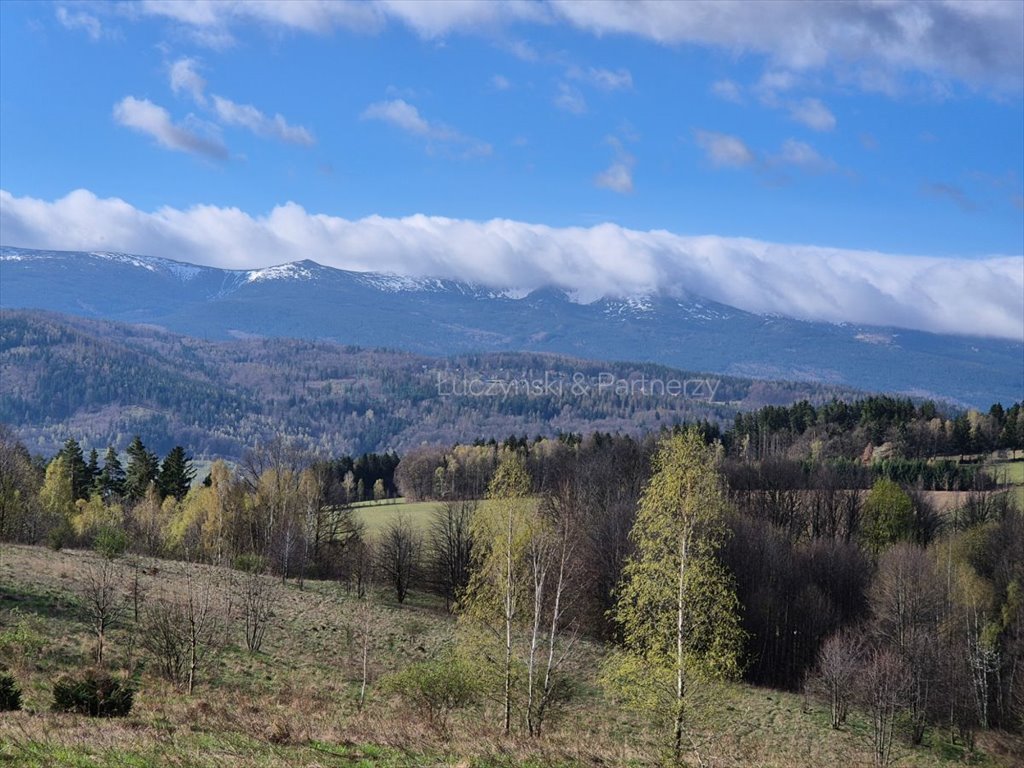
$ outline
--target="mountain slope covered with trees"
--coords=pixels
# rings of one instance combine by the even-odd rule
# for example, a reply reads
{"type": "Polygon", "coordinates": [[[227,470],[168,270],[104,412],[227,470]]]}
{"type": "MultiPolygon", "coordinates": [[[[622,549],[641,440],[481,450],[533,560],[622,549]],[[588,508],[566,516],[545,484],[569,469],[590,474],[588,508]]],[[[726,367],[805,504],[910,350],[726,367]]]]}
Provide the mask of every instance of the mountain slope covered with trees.
{"type": "Polygon", "coordinates": [[[72,436],[88,447],[124,446],[136,434],[162,454],[178,443],[194,454],[239,459],[246,448],[277,436],[298,439],[328,456],[410,448],[425,442],[454,443],[519,434],[552,436],[558,432],[621,431],[636,433],[686,421],[730,422],[736,413],[769,404],[787,404],[806,399],[818,403],[855,394],[851,389],[825,384],[766,381],[685,372],[650,364],[597,362],[544,354],[501,353],[435,358],[386,350],[369,350],[323,342],[282,339],[256,339],[214,342],[149,328],[29,311],[5,311],[0,326],[0,421],[12,425],[35,452],[50,453],[72,436]],[[675,394],[659,388],[654,382],[679,381],[689,391],[675,394]],[[626,389],[598,384],[611,380],[629,383],[626,389]],[[586,388],[573,387],[579,375],[585,378],[586,388]]]}

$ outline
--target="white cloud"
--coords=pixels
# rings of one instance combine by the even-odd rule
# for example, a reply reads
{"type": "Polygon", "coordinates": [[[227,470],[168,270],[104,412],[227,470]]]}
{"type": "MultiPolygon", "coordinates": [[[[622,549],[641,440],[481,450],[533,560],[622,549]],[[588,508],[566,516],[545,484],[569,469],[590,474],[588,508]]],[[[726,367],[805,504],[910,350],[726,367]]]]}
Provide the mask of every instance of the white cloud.
{"type": "Polygon", "coordinates": [[[56,17],[61,25],[70,30],[80,29],[85,31],[89,38],[96,42],[104,37],[104,30],[101,21],[96,17],[86,12],[71,12],[61,5],[56,8],[56,17]]]}
{"type": "Polygon", "coordinates": [[[775,2],[739,2],[724,0],[690,0],[682,4],[649,0],[612,0],[608,2],[576,2],[572,0],[550,0],[549,6],[568,23],[597,35],[620,34],[635,36],[663,44],[697,44],[762,55],[784,68],[802,70],[832,66],[842,69],[864,70],[877,80],[880,73],[915,71],[937,76],[949,76],[980,86],[1020,88],[1024,78],[1024,5],[1016,0],[965,3],[961,0],[923,0],[895,3],[809,3],[798,0],[775,2]]]}
{"type": "Polygon", "coordinates": [[[694,133],[697,144],[704,150],[707,157],[712,164],[719,167],[744,167],[753,165],[756,161],[756,157],[754,153],[742,140],[735,136],[711,131],[698,130],[694,133]]]}
{"type": "Polygon", "coordinates": [[[429,136],[432,131],[431,125],[420,114],[417,108],[402,99],[397,99],[373,103],[367,107],[362,114],[363,119],[375,119],[390,123],[412,134],[423,136],[429,136]]]}
{"type": "MultiPolygon", "coordinates": [[[[304,127],[290,124],[283,115],[279,113],[269,117],[253,105],[240,104],[217,94],[212,94],[212,111],[221,124],[245,128],[257,135],[304,146],[313,146],[317,141],[310,130],[304,127]]],[[[207,83],[198,72],[199,61],[187,57],[179,59],[172,63],[169,69],[169,78],[171,89],[175,94],[186,93],[198,104],[204,107],[209,106],[205,92],[207,83]]]]}
{"type": "Polygon", "coordinates": [[[585,82],[593,86],[607,91],[632,89],[633,83],[631,72],[627,69],[623,68],[614,71],[609,69],[590,67],[583,69],[574,65],[567,70],[567,77],[585,82]]]}
{"type": "Polygon", "coordinates": [[[235,208],[197,205],[186,210],[167,207],[146,213],[119,199],[101,199],[83,189],[52,202],[0,192],[0,228],[8,245],[58,249],[114,249],[232,268],[262,267],[306,257],[339,268],[464,279],[497,287],[529,289],[551,284],[577,292],[582,300],[635,294],[642,291],[689,292],[750,311],[773,312],[809,319],[891,325],[941,332],[997,336],[1020,340],[1024,334],[1024,256],[963,259],[899,255],[711,236],[685,237],[665,231],[634,231],[608,223],[591,227],[556,228],[500,219],[482,222],[418,215],[397,219],[374,216],[354,221],[323,214],[311,214],[293,202],[278,206],[265,215],[252,216],[235,208]]]}
{"type": "Polygon", "coordinates": [[[594,182],[596,186],[624,194],[633,192],[632,164],[622,160],[615,160],[607,169],[596,176],[594,182]]]}
{"type": "Polygon", "coordinates": [[[799,83],[799,78],[795,73],[786,70],[770,69],[762,74],[753,88],[762,103],[768,106],[778,106],[779,94],[785,92],[793,90],[799,83]]]}
{"type": "Polygon", "coordinates": [[[415,106],[402,99],[393,99],[373,103],[366,108],[360,116],[365,120],[377,120],[391,124],[408,133],[428,140],[428,146],[435,144],[447,145],[462,149],[461,154],[465,157],[477,157],[490,155],[492,151],[491,145],[468,136],[443,123],[430,121],[423,117],[415,106]]]}
{"type": "Polygon", "coordinates": [[[976,210],[977,206],[962,188],[956,185],[939,182],[932,182],[922,185],[922,192],[926,195],[946,200],[951,202],[963,211],[969,213],[976,210]]]}
{"type": "Polygon", "coordinates": [[[711,92],[719,98],[737,104],[742,104],[744,100],[741,87],[735,82],[731,80],[726,79],[714,82],[711,87],[711,92]]]}
{"type": "Polygon", "coordinates": [[[811,146],[803,142],[788,138],[782,145],[780,152],[771,159],[777,164],[791,166],[810,172],[825,172],[837,169],[834,161],[821,155],[811,146]]]}
{"type": "Polygon", "coordinates": [[[506,0],[502,2],[491,0],[379,0],[374,5],[385,15],[409,26],[421,37],[429,39],[440,37],[452,32],[477,32],[491,30],[516,22],[544,22],[551,17],[545,5],[527,0],[506,0]]]}
{"type": "Polygon", "coordinates": [[[897,91],[896,81],[907,72],[959,80],[981,88],[1019,90],[1024,83],[1024,4],[1016,0],[908,0],[904,2],[837,2],[706,0],[663,2],[656,0],[605,0],[601,2],[570,0],[371,0],[364,2],[269,0],[147,0],[138,6],[139,13],[159,16],[190,29],[198,41],[224,48],[234,40],[230,30],[241,24],[255,24],[289,31],[323,35],[341,29],[374,35],[391,21],[408,27],[425,40],[453,33],[493,35],[496,30],[519,24],[566,24],[597,36],[627,35],[666,45],[692,44],[722,49],[733,55],[748,53],[765,57],[769,65],[797,71],[831,68],[840,79],[868,90],[897,91]]]}
{"type": "Polygon", "coordinates": [[[371,34],[382,28],[386,20],[381,8],[371,3],[335,2],[331,0],[263,0],[257,3],[246,0],[145,0],[131,11],[160,17],[184,26],[191,31],[196,42],[219,50],[235,43],[231,28],[240,24],[254,23],[270,28],[321,35],[328,34],[337,29],[347,29],[371,34]]]}
{"type": "Polygon", "coordinates": [[[832,113],[820,100],[813,98],[806,98],[790,104],[789,109],[790,117],[794,120],[803,124],[816,131],[832,131],[836,125],[836,118],[832,113]]]}
{"type": "Polygon", "coordinates": [[[512,84],[509,79],[499,74],[495,74],[490,79],[490,86],[497,91],[505,91],[512,88],[512,84]]]}
{"type": "Polygon", "coordinates": [[[511,54],[522,61],[530,63],[535,63],[541,59],[541,54],[532,46],[524,40],[513,40],[500,45],[511,54]]]}
{"type": "Polygon", "coordinates": [[[694,133],[695,140],[713,166],[723,168],[750,168],[767,173],[787,167],[810,173],[824,173],[838,170],[837,164],[830,158],[823,156],[809,144],[793,139],[788,139],[783,142],[778,152],[773,154],[757,152],[737,136],[710,131],[698,130],[694,133]]]}
{"type": "Polygon", "coordinates": [[[194,101],[200,104],[206,104],[205,91],[206,82],[198,73],[198,62],[192,58],[181,58],[172,63],[169,72],[170,85],[175,95],[185,91],[194,101]]]}
{"type": "Polygon", "coordinates": [[[587,105],[585,99],[578,89],[564,82],[558,84],[558,90],[554,99],[555,106],[560,109],[571,114],[579,115],[587,112],[587,105]]]}
{"type": "Polygon", "coordinates": [[[169,149],[220,159],[227,157],[227,151],[223,144],[213,138],[205,138],[194,131],[173,122],[167,110],[145,99],[137,99],[128,95],[114,106],[113,117],[120,124],[152,137],[162,146],[169,149]]]}
{"type": "Polygon", "coordinates": [[[594,180],[595,186],[624,194],[632,193],[634,189],[633,178],[633,168],[635,164],[635,157],[626,151],[621,140],[614,136],[607,136],[605,142],[615,151],[615,158],[608,168],[596,176],[594,180]]]}
{"type": "Polygon", "coordinates": [[[275,114],[272,118],[266,115],[252,105],[239,104],[214,94],[212,98],[215,111],[220,121],[226,124],[243,127],[258,135],[304,146],[311,146],[316,143],[314,136],[306,127],[290,125],[281,114],[275,114]]]}

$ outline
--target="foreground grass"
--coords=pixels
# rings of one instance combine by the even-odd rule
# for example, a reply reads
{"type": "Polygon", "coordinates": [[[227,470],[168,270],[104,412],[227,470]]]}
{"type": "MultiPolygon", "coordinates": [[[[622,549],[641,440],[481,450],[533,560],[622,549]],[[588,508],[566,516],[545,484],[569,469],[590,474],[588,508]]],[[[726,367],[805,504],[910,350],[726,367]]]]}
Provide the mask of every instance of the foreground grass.
{"type": "MultiPolygon", "coordinates": [[[[232,573],[219,568],[198,566],[202,577],[214,583],[223,606],[221,648],[207,660],[194,696],[186,697],[141,665],[136,705],[129,718],[98,720],[49,712],[51,682],[60,672],[86,664],[93,645],[77,597],[95,556],[90,553],[7,546],[0,555],[0,658],[10,665],[23,688],[25,712],[0,714],[0,766],[344,766],[496,768],[507,766],[648,766],[658,764],[657,736],[646,723],[604,699],[593,678],[603,650],[587,644],[573,672],[579,689],[572,703],[553,720],[547,736],[539,740],[500,734],[497,708],[488,702],[454,716],[448,729],[435,728],[418,713],[379,693],[376,683],[385,674],[432,655],[452,642],[453,622],[430,596],[416,595],[404,606],[393,605],[381,594],[371,606],[370,699],[359,709],[361,605],[339,584],[309,581],[303,591],[291,584],[280,588],[275,615],[262,652],[250,655],[244,648],[236,603],[230,604],[232,573]]],[[[871,765],[866,723],[855,718],[842,732],[829,729],[827,709],[799,695],[737,685],[694,690],[690,762],[710,767],[759,766],[766,768],[871,765]]],[[[1021,763],[1020,742],[984,733],[973,755],[939,740],[900,754],[899,765],[926,768],[955,765],[1009,766],[1021,763]]],[[[146,560],[146,589],[184,589],[183,565],[170,561],[146,560]]],[[[130,659],[131,633],[123,627],[111,638],[111,666],[123,669],[139,661],[138,652],[130,659]]]]}

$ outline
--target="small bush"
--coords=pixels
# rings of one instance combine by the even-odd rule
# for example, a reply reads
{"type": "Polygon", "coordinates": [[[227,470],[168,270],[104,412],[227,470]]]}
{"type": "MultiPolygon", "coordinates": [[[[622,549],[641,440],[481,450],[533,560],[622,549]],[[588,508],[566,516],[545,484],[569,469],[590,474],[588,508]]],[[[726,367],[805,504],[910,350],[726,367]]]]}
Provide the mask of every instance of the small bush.
{"type": "Polygon", "coordinates": [[[107,525],[100,528],[93,542],[93,547],[95,551],[108,560],[114,560],[126,551],[128,544],[128,539],[125,531],[113,526],[107,525]]]}
{"type": "MultiPolygon", "coordinates": [[[[15,608],[10,615],[10,626],[0,632],[0,659],[15,667],[28,667],[39,662],[43,656],[49,643],[47,636],[43,634],[41,622],[35,617],[24,615],[15,608]]],[[[0,671],[6,671],[6,667],[0,664],[0,671]]]]}
{"type": "Polygon", "coordinates": [[[0,712],[9,711],[16,711],[21,709],[21,691],[14,677],[11,673],[0,667],[0,712]]]}
{"type": "Polygon", "coordinates": [[[267,564],[266,559],[260,556],[252,554],[244,554],[236,556],[231,566],[236,570],[250,574],[262,574],[266,572],[267,568],[267,564]]]}
{"type": "Polygon", "coordinates": [[[62,550],[68,538],[68,532],[66,528],[58,526],[52,529],[47,532],[46,539],[47,546],[53,551],[58,552],[62,550]]]}
{"type": "Polygon", "coordinates": [[[132,707],[134,695],[133,687],[126,681],[117,679],[102,671],[91,669],[78,675],[68,674],[62,676],[53,684],[53,711],[75,713],[95,717],[116,717],[129,715],[132,707]]]}
{"type": "Polygon", "coordinates": [[[382,682],[382,688],[386,691],[396,694],[413,707],[426,713],[428,720],[439,729],[446,729],[449,714],[454,710],[466,707],[475,700],[479,692],[479,686],[471,668],[459,658],[446,658],[414,663],[403,670],[387,677],[382,682]]]}

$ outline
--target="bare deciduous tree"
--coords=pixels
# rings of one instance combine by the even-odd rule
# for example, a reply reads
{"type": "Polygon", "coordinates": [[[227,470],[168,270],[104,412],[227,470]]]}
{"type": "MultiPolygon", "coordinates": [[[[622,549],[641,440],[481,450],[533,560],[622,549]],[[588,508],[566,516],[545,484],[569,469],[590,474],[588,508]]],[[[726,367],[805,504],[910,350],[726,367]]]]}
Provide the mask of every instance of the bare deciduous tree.
{"type": "Polygon", "coordinates": [[[364,706],[369,679],[370,646],[372,641],[373,613],[371,603],[372,599],[370,590],[366,589],[360,597],[355,616],[358,628],[359,642],[360,672],[360,687],[357,707],[361,710],[364,706]]]}
{"type": "Polygon", "coordinates": [[[533,616],[527,665],[527,731],[533,736],[540,736],[546,715],[554,700],[559,669],[574,649],[578,634],[576,626],[567,622],[570,605],[576,596],[574,589],[578,566],[572,555],[577,533],[578,501],[574,483],[568,480],[546,496],[527,547],[533,590],[533,616]],[[539,656],[544,658],[541,671],[539,656]]]}
{"type": "Polygon", "coordinates": [[[142,612],[142,630],[140,639],[142,647],[152,656],[159,674],[176,685],[180,685],[184,679],[187,660],[186,647],[182,632],[183,628],[181,607],[174,599],[161,595],[147,603],[142,612]]]}
{"type": "Polygon", "coordinates": [[[82,595],[84,606],[97,639],[95,657],[97,664],[103,664],[107,632],[123,618],[130,606],[130,595],[124,590],[123,575],[119,565],[106,558],[102,558],[97,562],[92,564],[87,573],[82,595]]]}
{"type": "Polygon", "coordinates": [[[895,742],[897,718],[907,704],[910,682],[905,662],[895,651],[880,647],[869,654],[857,677],[857,698],[861,706],[871,719],[871,741],[874,764],[880,768],[891,764],[893,760],[893,747],[895,742]]]}
{"type": "Polygon", "coordinates": [[[851,702],[854,696],[854,687],[860,668],[864,661],[866,646],[863,636],[853,630],[844,630],[829,637],[824,643],[819,651],[817,665],[811,681],[811,688],[821,693],[828,699],[830,706],[832,728],[838,729],[845,723],[851,702]]]}
{"type": "Polygon", "coordinates": [[[265,569],[260,559],[246,566],[238,580],[238,590],[244,616],[245,628],[246,646],[250,653],[259,652],[273,613],[273,607],[276,595],[276,584],[264,574],[265,569]]]}
{"type": "Polygon", "coordinates": [[[477,507],[476,501],[462,500],[446,502],[438,506],[433,513],[428,534],[429,545],[430,577],[434,587],[445,599],[446,607],[451,610],[459,595],[468,583],[472,559],[472,540],[470,534],[471,518],[477,507]]]}
{"type": "Polygon", "coordinates": [[[184,573],[186,585],[184,595],[178,596],[165,593],[150,601],[143,613],[143,627],[142,645],[155,657],[161,674],[179,686],[183,686],[189,695],[193,693],[202,661],[215,642],[219,629],[219,625],[212,584],[197,572],[191,564],[186,564],[184,573]]]}
{"type": "Polygon", "coordinates": [[[875,617],[874,630],[876,637],[903,659],[908,675],[907,704],[912,743],[921,744],[933,705],[939,676],[940,632],[943,617],[944,597],[943,584],[933,559],[923,548],[909,543],[898,543],[882,556],[872,590],[872,606],[875,617]]]}
{"type": "Polygon", "coordinates": [[[373,544],[362,537],[358,537],[350,547],[351,556],[348,558],[344,575],[348,591],[354,591],[357,597],[361,599],[365,597],[373,581],[376,556],[373,544]]]}
{"type": "Polygon", "coordinates": [[[377,559],[380,575],[393,587],[398,603],[404,602],[413,579],[418,571],[421,539],[413,529],[407,517],[400,514],[381,533],[377,547],[377,559]]]}

